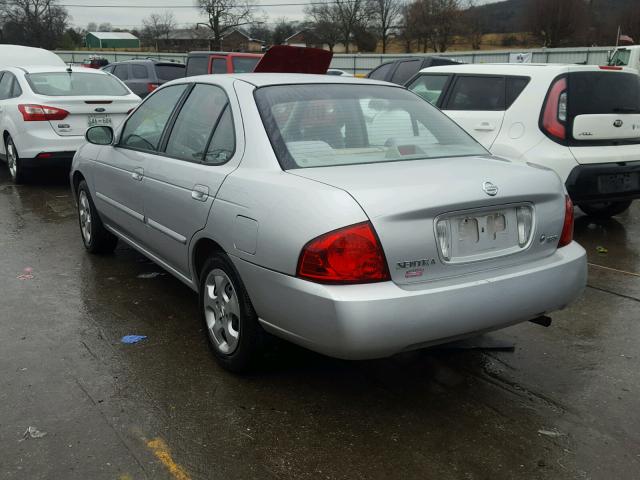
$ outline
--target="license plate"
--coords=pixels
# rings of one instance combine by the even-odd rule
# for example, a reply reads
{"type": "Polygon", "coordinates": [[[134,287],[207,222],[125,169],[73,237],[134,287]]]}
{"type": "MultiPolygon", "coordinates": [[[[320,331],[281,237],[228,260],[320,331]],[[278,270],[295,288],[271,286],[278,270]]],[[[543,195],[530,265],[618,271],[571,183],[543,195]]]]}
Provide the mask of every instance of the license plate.
{"type": "Polygon", "coordinates": [[[518,244],[515,208],[507,208],[505,209],[465,216],[458,216],[451,219],[451,225],[453,242],[452,249],[453,257],[465,257],[492,251],[507,249],[518,244]]]}
{"type": "Polygon", "coordinates": [[[101,114],[97,115],[91,114],[93,115],[88,115],[87,123],[88,127],[99,126],[112,126],[112,117],[108,114],[101,114]]]}
{"type": "Polygon", "coordinates": [[[604,175],[598,176],[598,189],[600,193],[608,194],[613,193],[626,192],[640,189],[640,175],[635,172],[630,173],[604,175]]]}

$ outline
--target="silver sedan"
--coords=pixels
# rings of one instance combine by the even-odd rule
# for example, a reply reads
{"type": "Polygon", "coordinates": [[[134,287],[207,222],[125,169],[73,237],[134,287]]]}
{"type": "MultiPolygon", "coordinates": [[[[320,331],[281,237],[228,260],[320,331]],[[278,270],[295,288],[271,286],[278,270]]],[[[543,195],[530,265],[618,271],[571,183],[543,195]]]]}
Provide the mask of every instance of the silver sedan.
{"type": "Polygon", "coordinates": [[[494,157],[438,110],[400,86],[356,78],[266,73],[191,77],[167,83],[147,98],[117,130],[101,126],[87,130],[87,143],[75,155],[71,175],[84,245],[90,253],[111,253],[119,240],[131,245],[199,293],[200,310],[216,357],[224,367],[237,372],[251,367],[260,357],[270,333],[327,355],[350,359],[377,358],[474,335],[532,319],[564,307],[579,295],[586,283],[586,252],[572,240],[573,208],[556,173],[543,167],[494,157]]]}

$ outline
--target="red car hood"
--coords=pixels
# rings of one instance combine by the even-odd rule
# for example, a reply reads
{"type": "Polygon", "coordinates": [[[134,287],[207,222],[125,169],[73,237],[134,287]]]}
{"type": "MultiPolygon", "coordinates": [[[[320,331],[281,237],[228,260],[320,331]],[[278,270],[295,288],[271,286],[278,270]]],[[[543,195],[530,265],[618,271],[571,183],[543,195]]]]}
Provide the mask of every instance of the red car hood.
{"type": "Polygon", "coordinates": [[[324,74],[326,73],[332,58],[333,54],[327,50],[283,45],[278,45],[270,48],[261,59],[254,69],[255,73],[293,73],[324,74]]]}

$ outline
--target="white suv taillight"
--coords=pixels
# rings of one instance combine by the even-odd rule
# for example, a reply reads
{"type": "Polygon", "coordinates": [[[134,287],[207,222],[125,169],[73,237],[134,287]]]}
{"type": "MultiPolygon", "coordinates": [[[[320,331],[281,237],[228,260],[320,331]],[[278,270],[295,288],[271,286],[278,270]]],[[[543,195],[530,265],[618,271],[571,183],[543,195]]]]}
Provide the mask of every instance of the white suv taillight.
{"type": "Polygon", "coordinates": [[[542,130],[548,135],[558,140],[566,140],[566,130],[565,123],[567,119],[567,79],[564,77],[558,79],[552,84],[544,104],[543,109],[541,123],[542,130]]]}
{"type": "Polygon", "coordinates": [[[19,104],[18,108],[22,115],[24,121],[42,121],[61,120],[65,118],[69,115],[68,111],[59,108],[34,104],[19,104]]]}
{"type": "Polygon", "coordinates": [[[528,206],[521,206],[516,208],[516,214],[518,237],[518,243],[520,247],[526,246],[529,242],[532,230],[533,216],[532,208],[528,206]]]}

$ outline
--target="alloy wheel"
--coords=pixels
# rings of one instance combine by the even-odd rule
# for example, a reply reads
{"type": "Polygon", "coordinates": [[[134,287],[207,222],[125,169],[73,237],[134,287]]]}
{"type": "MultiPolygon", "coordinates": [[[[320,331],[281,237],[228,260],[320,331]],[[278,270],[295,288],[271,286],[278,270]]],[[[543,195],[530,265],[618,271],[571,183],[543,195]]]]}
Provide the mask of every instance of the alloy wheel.
{"type": "Polygon", "coordinates": [[[15,147],[12,140],[8,140],[6,144],[7,160],[8,167],[12,178],[15,180],[17,175],[17,155],[15,147]]]}
{"type": "Polygon", "coordinates": [[[222,353],[226,355],[232,354],[238,346],[240,335],[240,308],[236,290],[229,276],[222,269],[213,269],[208,275],[205,282],[204,299],[204,307],[206,323],[209,335],[215,347],[222,353]]]}
{"type": "Polygon", "coordinates": [[[87,245],[89,245],[91,241],[92,231],[92,224],[91,211],[89,201],[87,194],[83,189],[79,192],[78,203],[79,219],[81,231],[84,240],[87,245]]]}

